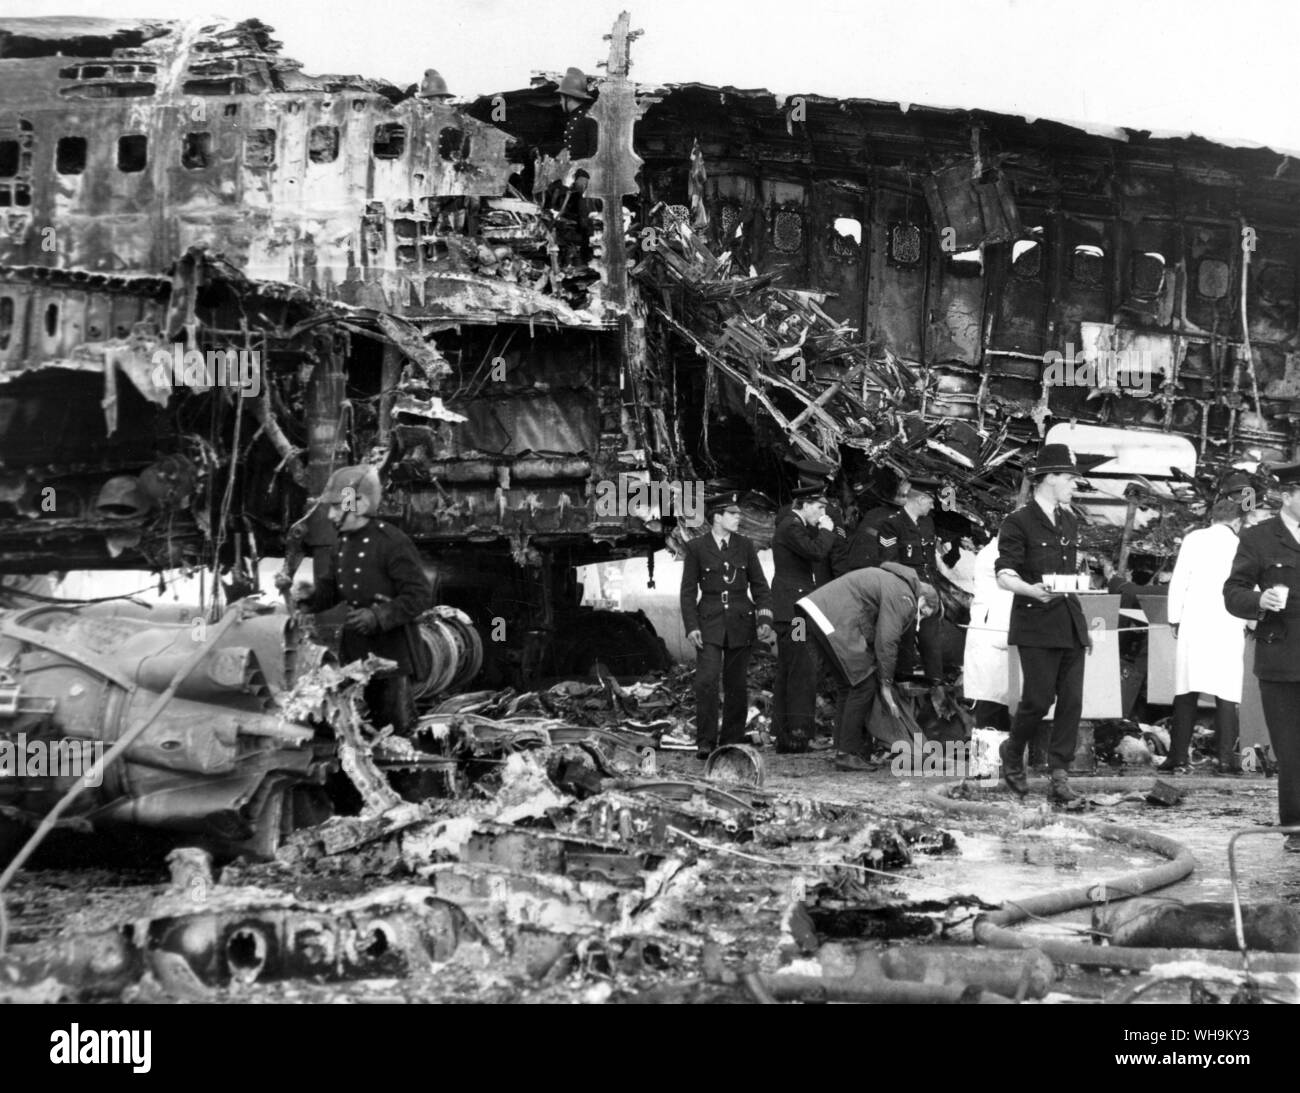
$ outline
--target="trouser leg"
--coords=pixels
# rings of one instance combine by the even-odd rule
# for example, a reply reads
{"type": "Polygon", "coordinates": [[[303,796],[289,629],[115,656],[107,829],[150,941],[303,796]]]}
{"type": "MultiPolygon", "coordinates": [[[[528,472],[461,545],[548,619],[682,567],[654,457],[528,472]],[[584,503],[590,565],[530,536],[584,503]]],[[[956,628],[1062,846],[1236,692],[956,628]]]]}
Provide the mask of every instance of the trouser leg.
{"type": "Polygon", "coordinates": [[[944,678],[943,643],[943,621],[940,615],[936,614],[920,620],[917,629],[917,639],[923,668],[928,682],[932,684],[941,683],[944,678]]]}
{"type": "Polygon", "coordinates": [[[694,682],[697,734],[697,749],[712,751],[717,745],[718,735],[719,687],[724,650],[720,645],[705,643],[698,652],[694,682]]]}
{"type": "Polygon", "coordinates": [[[1061,651],[1056,681],[1056,701],[1049,754],[1049,764],[1052,770],[1067,771],[1071,765],[1077,749],[1079,722],[1081,718],[1084,674],[1087,652],[1082,646],[1061,651]]]}
{"type": "Polygon", "coordinates": [[[1195,691],[1174,696],[1170,734],[1171,740],[1169,756],[1171,764],[1183,765],[1188,763],[1190,744],[1192,737],[1199,696],[1195,691]]]}
{"type": "Polygon", "coordinates": [[[777,636],[777,651],[776,666],[772,693],[771,722],[773,734],[779,746],[784,745],[787,739],[787,691],[788,681],[795,655],[791,647],[791,624],[787,622],[778,622],[773,625],[777,636]]]}
{"type": "Polygon", "coordinates": [[[845,696],[837,732],[839,751],[855,754],[865,754],[866,733],[865,729],[878,689],[877,675],[873,674],[862,682],[846,687],[845,696]]]}
{"type": "Polygon", "coordinates": [[[1278,794],[1280,823],[1287,826],[1300,824],[1300,683],[1259,680],[1260,694],[1271,745],[1278,762],[1278,794]]]}
{"type": "Polygon", "coordinates": [[[809,633],[810,622],[797,616],[791,625],[784,648],[778,647],[778,658],[786,658],[787,667],[784,677],[784,736],[778,735],[778,742],[797,747],[804,745],[813,736],[819,664],[815,644],[809,633]]]}
{"type": "Polygon", "coordinates": [[[1226,768],[1236,767],[1237,761],[1236,751],[1239,728],[1239,708],[1237,703],[1216,696],[1216,709],[1215,718],[1217,733],[1217,757],[1220,764],[1226,768]]]}
{"type": "Polygon", "coordinates": [[[1017,755],[1022,756],[1055,698],[1055,687],[1061,656],[1066,650],[1017,646],[1021,670],[1022,687],[1019,704],[1011,726],[1010,741],[1017,755]]]}
{"type": "Polygon", "coordinates": [[[751,650],[749,644],[724,649],[722,681],[723,689],[723,710],[720,743],[726,744],[744,743],[748,710],[747,671],[751,650]]]}

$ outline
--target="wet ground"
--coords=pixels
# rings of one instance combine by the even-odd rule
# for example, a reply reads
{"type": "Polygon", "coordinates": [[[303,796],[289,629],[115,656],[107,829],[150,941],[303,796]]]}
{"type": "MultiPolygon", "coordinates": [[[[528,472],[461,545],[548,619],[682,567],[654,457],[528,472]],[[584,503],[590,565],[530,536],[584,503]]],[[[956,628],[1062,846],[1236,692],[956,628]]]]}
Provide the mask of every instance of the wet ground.
{"type": "MultiPolygon", "coordinates": [[[[834,771],[828,752],[783,756],[765,754],[766,790],[850,808],[867,821],[923,820],[954,835],[957,852],[915,855],[914,863],[886,877],[866,876],[863,883],[879,897],[917,903],[970,896],[987,905],[1105,879],[1160,862],[1159,856],[1099,839],[1066,814],[1050,811],[1040,788],[1022,805],[997,788],[979,791],[981,800],[1006,807],[999,816],[970,816],[943,810],[926,796],[953,779],[896,776],[887,769],[867,774],[834,771]]],[[[680,954],[679,979],[694,969],[699,937],[706,934],[731,957],[770,972],[793,960],[785,920],[792,898],[836,876],[832,863],[844,860],[843,829],[820,844],[803,833],[786,843],[761,838],[715,858],[705,884],[690,903],[692,958],[680,954]]],[[[1187,901],[1231,899],[1226,844],[1235,830],[1276,823],[1276,781],[1263,777],[1171,779],[1186,792],[1180,804],[1166,807],[1124,798],[1123,785],[1142,791],[1155,779],[1149,768],[1131,771],[1120,784],[1110,777],[1083,816],[1163,834],[1190,848],[1198,862],[1193,875],[1159,894],[1187,901]]],[[[21,943],[103,929],[106,924],[146,918],[167,886],[167,870],[153,849],[120,850],[108,860],[72,868],[35,868],[21,874],[7,897],[11,942],[21,943]]],[[[673,954],[667,952],[657,975],[579,974],[523,992],[513,980],[469,967],[449,968],[435,989],[388,979],[336,987],[302,982],[231,989],[220,1000],[249,1001],[347,999],[357,1001],[452,1000],[601,1001],[673,979],[673,954]]],[[[1300,903],[1300,857],[1283,853],[1280,836],[1245,839],[1238,848],[1238,868],[1244,900],[1300,903]]],[[[307,895],[352,895],[382,883],[362,870],[305,878],[279,868],[237,869],[237,881],[307,895]]],[[[1060,999],[1107,1001],[1124,988],[1123,977],[1075,972],[1060,986],[1060,999]]],[[[1023,928],[1054,937],[1083,939],[1090,915],[1082,910],[1023,928]]],[[[693,753],[659,752],[659,770],[666,775],[703,772],[693,753]]],[[[949,939],[962,941],[978,908],[950,917],[949,939]]],[[[166,998],[148,982],[125,992],[128,999],[166,998]]],[[[1100,784],[1076,778],[1077,789],[1100,784]]]]}

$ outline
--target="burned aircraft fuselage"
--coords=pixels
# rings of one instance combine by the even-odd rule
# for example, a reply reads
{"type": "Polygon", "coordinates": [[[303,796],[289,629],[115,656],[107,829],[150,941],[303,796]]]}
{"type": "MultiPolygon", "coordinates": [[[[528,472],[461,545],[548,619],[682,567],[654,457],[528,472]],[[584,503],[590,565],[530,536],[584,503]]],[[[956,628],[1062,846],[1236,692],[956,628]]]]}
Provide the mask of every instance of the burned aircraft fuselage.
{"type": "Polygon", "coordinates": [[[1299,185],[1285,156],[1121,131],[1104,137],[1047,121],[691,85],[639,88],[628,80],[629,21],[621,16],[585,119],[593,135],[575,159],[554,80],[461,105],[359,76],[305,76],[259,24],[8,20],[0,34],[0,570],[196,566],[236,575],[258,557],[324,552],[333,533],[307,502],[335,466],[367,459],[383,466],[386,507],[429,557],[439,601],[505,627],[515,666],[541,667],[549,640],[578,618],[572,565],[654,549],[672,521],[626,504],[626,476],[688,482],[712,477],[779,495],[790,485],[783,454],[822,455],[851,473],[874,463],[937,463],[975,518],[1009,507],[1019,469],[1049,423],[1074,420],[1183,434],[1208,465],[1293,454],[1300,378],[1295,356],[1299,185]],[[1080,367],[1076,362],[1141,361],[1147,384],[1080,367]]]}

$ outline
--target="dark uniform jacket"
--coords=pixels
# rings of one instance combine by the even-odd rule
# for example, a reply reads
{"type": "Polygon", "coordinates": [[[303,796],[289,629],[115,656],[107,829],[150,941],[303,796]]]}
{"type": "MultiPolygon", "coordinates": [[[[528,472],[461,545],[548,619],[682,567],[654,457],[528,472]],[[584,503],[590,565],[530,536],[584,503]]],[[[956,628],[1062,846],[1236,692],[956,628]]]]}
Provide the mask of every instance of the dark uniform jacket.
{"type": "MultiPolygon", "coordinates": [[[[999,535],[999,553],[995,565],[996,572],[1011,569],[1023,580],[1031,584],[1039,583],[1047,573],[1075,574],[1078,567],[1078,520],[1068,509],[1060,509],[1055,526],[1037,502],[1031,498],[1028,504],[1012,513],[1003,521],[999,535]]],[[[1056,595],[1046,604],[1027,596],[1016,594],[1013,599],[1007,640],[1010,645],[1044,648],[1068,648],[1091,645],[1081,604],[1075,594],[1056,595]]]]}
{"type": "Polygon", "coordinates": [[[919,582],[915,571],[898,563],[885,563],[881,566],[859,569],[837,578],[798,601],[798,605],[823,635],[850,683],[856,685],[878,672],[881,683],[893,683],[899,646],[904,634],[915,624],[919,582]]]}
{"type": "Polygon", "coordinates": [[[1274,682],[1300,682],[1300,545],[1279,516],[1242,531],[1230,575],[1223,587],[1225,606],[1232,615],[1245,619],[1259,619],[1256,630],[1255,673],[1259,679],[1274,682]],[[1260,591],[1283,583],[1290,589],[1284,611],[1259,611],[1260,591]]]}
{"type": "Polygon", "coordinates": [[[738,533],[730,535],[725,553],[720,550],[712,532],[708,531],[686,543],[680,595],[680,607],[686,633],[699,629],[703,642],[734,647],[754,643],[757,625],[771,624],[770,590],[758,559],[758,553],[752,541],[738,533]]]}
{"type": "Polygon", "coordinates": [[[935,530],[933,522],[929,516],[923,516],[915,521],[904,507],[884,520],[879,527],[878,537],[881,560],[901,562],[917,571],[922,580],[932,582],[935,578],[935,530]]]}
{"type": "Polygon", "coordinates": [[[772,541],[774,573],[771,589],[774,622],[787,622],[791,620],[795,602],[819,584],[817,569],[825,560],[834,541],[834,533],[807,524],[792,512],[777,528],[772,541]]]}
{"type": "Polygon", "coordinates": [[[882,561],[879,540],[879,530],[884,521],[901,511],[901,507],[892,503],[886,503],[867,512],[860,520],[844,546],[835,549],[831,565],[832,575],[838,577],[857,569],[878,565],[882,561]]]}
{"type": "Polygon", "coordinates": [[[557,112],[559,116],[554,119],[549,131],[539,142],[539,148],[545,155],[558,156],[564,150],[569,151],[571,162],[595,156],[598,149],[598,123],[587,115],[593,103],[584,103],[570,113],[557,112]]]}
{"type": "Polygon", "coordinates": [[[401,530],[381,519],[371,519],[360,530],[340,534],[332,552],[329,572],[315,581],[315,590],[306,607],[316,613],[340,604],[373,609],[379,621],[379,631],[369,635],[344,627],[339,650],[340,662],[345,664],[371,653],[397,662],[400,672],[418,677],[428,672],[428,653],[415,620],[432,606],[432,589],[413,543],[401,530]]]}

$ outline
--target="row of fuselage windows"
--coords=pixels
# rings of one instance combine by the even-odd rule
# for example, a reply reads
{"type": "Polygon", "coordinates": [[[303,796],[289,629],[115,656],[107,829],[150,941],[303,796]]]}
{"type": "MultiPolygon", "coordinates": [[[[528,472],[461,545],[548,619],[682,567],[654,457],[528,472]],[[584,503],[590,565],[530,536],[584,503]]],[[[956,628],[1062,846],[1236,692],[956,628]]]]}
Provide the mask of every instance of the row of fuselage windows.
{"type": "MultiPolygon", "coordinates": [[[[187,170],[202,170],[216,162],[214,135],[209,131],[194,131],[183,134],[180,157],[180,165],[187,170]]],[[[243,153],[245,165],[254,168],[268,168],[276,163],[276,129],[247,129],[243,135],[243,153]]],[[[88,158],[88,138],[77,136],[65,136],[56,141],[55,170],[59,175],[79,175],[86,169],[88,158]]],[[[145,134],[128,134],[117,138],[116,167],[122,173],[137,173],[147,169],[150,139],[145,134]]],[[[327,164],[337,160],[340,144],[339,127],[331,125],[317,125],[309,131],[307,145],[308,158],[312,163],[327,164]]],[[[406,126],[389,123],[375,126],[371,152],[376,159],[398,159],[404,154],[407,141],[406,126]]],[[[447,160],[469,158],[469,139],[462,130],[449,127],[439,132],[438,149],[440,157],[447,160]]],[[[20,172],[22,159],[19,141],[0,139],[0,179],[16,177],[20,172]]]]}

